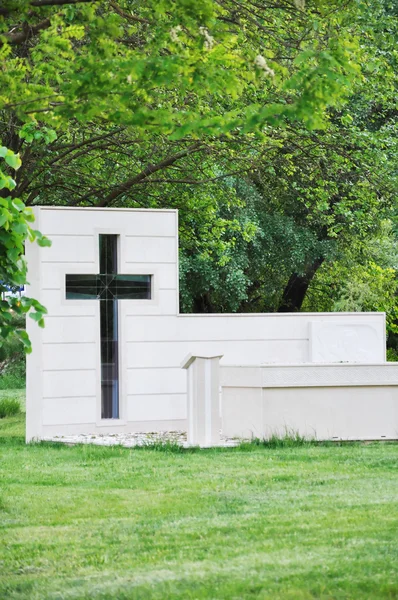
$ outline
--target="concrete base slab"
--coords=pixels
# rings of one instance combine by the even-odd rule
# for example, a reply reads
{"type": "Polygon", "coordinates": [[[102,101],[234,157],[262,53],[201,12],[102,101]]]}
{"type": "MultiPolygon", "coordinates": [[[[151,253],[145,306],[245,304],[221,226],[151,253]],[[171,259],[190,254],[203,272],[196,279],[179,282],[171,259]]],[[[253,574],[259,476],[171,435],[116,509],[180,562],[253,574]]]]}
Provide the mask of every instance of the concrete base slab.
{"type": "MultiPolygon", "coordinates": [[[[56,442],[64,443],[68,445],[85,444],[108,446],[139,447],[155,445],[161,443],[169,443],[176,444],[184,448],[195,447],[187,442],[187,433],[184,431],[162,431],[149,433],[145,432],[105,434],[86,434],[59,436],[49,436],[44,438],[43,441],[56,442]]],[[[201,448],[222,447],[233,447],[238,445],[242,440],[235,438],[230,438],[220,435],[220,442],[216,445],[200,445],[201,448]]]]}

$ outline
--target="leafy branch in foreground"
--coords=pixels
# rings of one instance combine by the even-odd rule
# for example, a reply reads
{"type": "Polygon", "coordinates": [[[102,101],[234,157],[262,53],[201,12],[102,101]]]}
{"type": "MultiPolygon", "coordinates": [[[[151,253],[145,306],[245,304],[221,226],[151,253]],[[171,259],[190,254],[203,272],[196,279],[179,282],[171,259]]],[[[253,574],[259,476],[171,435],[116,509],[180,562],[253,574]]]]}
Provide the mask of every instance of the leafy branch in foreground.
{"type": "MultiPolygon", "coordinates": [[[[33,229],[30,224],[34,221],[33,212],[19,199],[11,197],[7,192],[11,192],[16,186],[15,180],[0,169],[0,264],[0,343],[10,336],[14,334],[21,340],[27,353],[31,351],[31,344],[25,329],[15,329],[12,324],[14,316],[23,316],[31,310],[30,315],[41,327],[45,326],[43,316],[47,311],[37,300],[23,296],[20,298],[9,293],[15,292],[27,282],[27,267],[24,257],[24,245],[27,239],[31,242],[35,241],[41,246],[49,246],[51,242],[38,231],[33,229]]],[[[0,145],[0,157],[8,167],[16,171],[21,165],[20,157],[8,148],[0,145]]]]}

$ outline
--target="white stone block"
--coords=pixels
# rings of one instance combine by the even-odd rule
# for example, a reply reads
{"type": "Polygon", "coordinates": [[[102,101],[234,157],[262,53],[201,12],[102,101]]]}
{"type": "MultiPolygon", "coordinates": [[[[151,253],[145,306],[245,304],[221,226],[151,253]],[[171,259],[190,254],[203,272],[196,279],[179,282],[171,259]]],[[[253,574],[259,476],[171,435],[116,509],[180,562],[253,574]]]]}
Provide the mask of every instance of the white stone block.
{"type": "Polygon", "coordinates": [[[129,395],[127,399],[127,417],[128,421],[153,421],[155,415],[157,420],[186,419],[186,397],[185,393],[175,394],[135,395],[129,395]]]}
{"type": "MultiPolygon", "coordinates": [[[[162,268],[158,270],[157,275],[159,282],[159,289],[163,290],[165,289],[178,291],[179,285],[179,280],[178,265],[175,263],[168,264],[162,264],[162,268]]],[[[129,266],[132,268],[132,265],[129,266]]]]}
{"type": "Polygon", "coordinates": [[[94,262],[81,263],[71,262],[43,262],[41,270],[41,284],[42,290],[62,290],[65,285],[65,273],[71,274],[82,273],[95,274],[98,270],[97,264],[94,262]]]}
{"type": "Polygon", "coordinates": [[[230,437],[238,437],[247,439],[264,437],[262,388],[245,388],[227,387],[222,389],[221,400],[221,426],[223,435],[230,437]]]}
{"type": "Polygon", "coordinates": [[[91,317],[95,316],[99,313],[98,308],[98,300],[66,300],[62,290],[43,290],[40,295],[42,304],[45,306],[48,311],[49,318],[73,316],[80,316],[91,317]]]}
{"type": "Polygon", "coordinates": [[[222,396],[222,433],[228,436],[268,438],[273,435],[281,436],[297,434],[311,439],[326,440],[338,439],[345,440],[398,439],[398,364],[387,363],[377,365],[357,364],[305,365],[295,366],[281,365],[270,367],[237,367],[227,366],[221,368],[222,396]]]}
{"type": "Polygon", "coordinates": [[[356,321],[346,322],[329,322],[320,320],[310,322],[310,362],[321,362],[325,363],[336,362],[356,362],[360,363],[385,362],[385,333],[375,324],[356,319],[356,321]]]}
{"type": "Polygon", "coordinates": [[[125,263],[155,263],[159,264],[166,263],[176,263],[177,259],[177,249],[175,237],[169,237],[165,238],[159,237],[135,237],[126,237],[125,244],[125,251],[128,258],[125,263]]]}
{"type": "Polygon", "coordinates": [[[42,229],[49,234],[85,235],[94,229],[107,233],[115,233],[114,228],[123,229],[127,235],[148,236],[173,236],[177,234],[176,226],[177,214],[176,210],[160,211],[140,209],[131,209],[127,210],[119,209],[63,208],[44,208],[40,208],[42,229]]]}
{"type": "Polygon", "coordinates": [[[187,396],[187,416],[188,420],[187,441],[189,445],[210,446],[218,445],[220,441],[220,429],[221,425],[220,414],[220,407],[219,364],[221,356],[198,356],[190,355],[182,362],[182,368],[187,371],[187,383],[188,387],[187,396]]]}
{"type": "Polygon", "coordinates": [[[43,398],[62,398],[91,396],[96,395],[96,387],[97,383],[96,370],[65,370],[61,371],[43,371],[43,398]]]}
{"type": "Polygon", "coordinates": [[[46,256],[45,262],[62,264],[63,261],[68,264],[73,263],[95,263],[97,255],[97,238],[93,235],[76,236],[70,235],[49,235],[52,244],[45,256],[46,256]]]}
{"type": "Polygon", "coordinates": [[[54,398],[45,398],[43,401],[43,426],[54,425],[64,425],[87,424],[94,425],[96,420],[96,397],[82,396],[84,397],[54,398]]]}
{"type": "Polygon", "coordinates": [[[151,302],[139,301],[139,303],[134,301],[123,303],[124,312],[125,316],[136,316],[156,315],[177,316],[178,300],[176,290],[157,290],[155,293],[156,295],[154,304],[151,302]]]}
{"type": "MultiPolygon", "coordinates": [[[[95,343],[98,335],[98,316],[94,314],[90,316],[76,316],[70,315],[57,317],[53,316],[45,317],[45,326],[42,332],[43,344],[66,343],[95,343]]],[[[98,351],[96,347],[95,353],[98,351]]]]}
{"type": "Polygon", "coordinates": [[[134,394],[144,395],[178,393],[186,393],[186,386],[185,375],[178,366],[174,368],[159,368],[137,369],[127,369],[127,392],[129,395],[134,394]]]}
{"type": "Polygon", "coordinates": [[[189,354],[202,355],[206,354],[217,355],[225,352],[221,363],[228,364],[240,364],[270,363],[283,359],[291,363],[306,362],[308,355],[308,344],[305,340],[285,341],[274,340],[270,341],[251,341],[243,340],[238,342],[228,341],[221,341],[209,342],[203,341],[147,342],[129,342],[126,346],[126,359],[128,367],[172,367],[182,362],[183,358],[189,354]]]}
{"type": "Polygon", "coordinates": [[[43,344],[43,360],[48,371],[55,370],[59,371],[64,370],[85,370],[89,369],[96,370],[98,359],[96,352],[96,343],[74,343],[64,344],[60,343],[52,344],[43,344]]]}
{"type": "Polygon", "coordinates": [[[311,439],[326,440],[367,440],[398,439],[398,420],[397,401],[398,389],[385,386],[379,388],[365,387],[312,388],[264,390],[263,432],[268,436],[274,434],[298,433],[311,439]]]}
{"type": "Polygon", "coordinates": [[[243,341],[261,341],[266,342],[274,340],[281,340],[308,341],[308,321],[303,319],[296,321],[287,321],[277,318],[272,319],[267,316],[247,315],[223,316],[203,315],[199,316],[181,315],[177,318],[165,317],[160,321],[156,318],[143,320],[139,317],[128,316],[127,341],[163,341],[174,342],[175,340],[193,342],[197,341],[210,342],[234,342],[238,344],[243,341]]]}

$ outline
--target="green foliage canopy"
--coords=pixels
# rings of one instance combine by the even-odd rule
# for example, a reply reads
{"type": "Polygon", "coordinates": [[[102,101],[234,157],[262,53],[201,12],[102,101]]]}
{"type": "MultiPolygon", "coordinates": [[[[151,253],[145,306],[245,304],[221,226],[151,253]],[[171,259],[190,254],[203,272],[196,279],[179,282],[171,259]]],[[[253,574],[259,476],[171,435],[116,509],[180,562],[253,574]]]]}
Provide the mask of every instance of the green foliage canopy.
{"type": "MultiPolygon", "coordinates": [[[[181,266],[183,271],[182,306],[186,310],[278,310],[282,306],[300,309],[304,296],[293,305],[285,290],[298,282],[306,294],[315,277],[330,263],[342,260],[354,249],[344,264],[359,260],[369,236],[381,235],[382,223],[389,219],[396,186],[396,107],[393,99],[396,91],[396,12],[389,1],[338,0],[310,2],[278,0],[271,5],[263,1],[209,0],[115,1],[7,0],[0,9],[0,139],[24,160],[9,196],[27,203],[109,206],[177,207],[180,211],[181,266]]],[[[333,300],[340,307],[338,293],[333,300]]]]}
{"type": "MultiPolygon", "coordinates": [[[[13,326],[13,317],[26,314],[31,309],[30,315],[40,326],[44,326],[43,316],[47,311],[37,300],[24,296],[20,297],[7,294],[11,291],[18,289],[26,283],[27,266],[24,257],[24,244],[26,240],[35,241],[43,247],[51,243],[38,231],[33,229],[30,224],[35,220],[31,209],[26,207],[22,201],[9,195],[3,195],[0,200],[0,338],[4,339],[15,333],[23,343],[27,351],[31,351],[31,345],[25,330],[21,328],[15,330],[13,326]]],[[[0,158],[12,169],[17,170],[21,164],[20,157],[5,147],[0,147],[0,158]]],[[[14,179],[3,172],[0,167],[0,190],[12,191],[16,185],[14,179]]]]}
{"type": "Polygon", "coordinates": [[[141,132],[161,131],[177,139],[190,135],[227,133],[238,127],[250,132],[267,122],[279,124],[284,118],[301,119],[310,127],[323,126],[326,107],[337,103],[346,96],[358,67],[357,63],[358,41],[347,29],[339,30],[344,20],[338,12],[345,3],[339,0],[320,1],[302,11],[301,5],[282,2],[271,9],[264,3],[256,7],[250,2],[241,5],[231,0],[171,0],[138,2],[134,0],[111,1],[9,0],[0,11],[0,60],[5,66],[0,73],[0,109],[12,110],[21,124],[37,120],[56,130],[71,119],[83,124],[98,119],[130,126],[141,132]],[[233,106],[230,102],[243,96],[251,96],[251,102],[233,106]],[[287,95],[283,101],[276,96],[279,89],[287,95]]]}

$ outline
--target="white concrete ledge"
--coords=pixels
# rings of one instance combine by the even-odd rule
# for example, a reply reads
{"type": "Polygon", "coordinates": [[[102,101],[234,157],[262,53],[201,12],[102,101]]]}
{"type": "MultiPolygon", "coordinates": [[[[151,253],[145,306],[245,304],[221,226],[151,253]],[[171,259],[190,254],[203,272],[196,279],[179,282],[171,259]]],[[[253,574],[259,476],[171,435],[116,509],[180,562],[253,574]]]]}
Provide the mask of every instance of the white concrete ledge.
{"type": "Polygon", "coordinates": [[[398,385],[398,363],[359,364],[355,363],[345,364],[332,364],[271,365],[251,366],[221,366],[221,387],[282,388],[312,387],[365,386],[385,386],[398,385]]]}
{"type": "Polygon", "coordinates": [[[181,363],[181,368],[184,369],[188,369],[191,365],[196,359],[206,359],[204,360],[213,359],[220,359],[224,356],[222,355],[200,355],[188,354],[183,360],[181,363]]]}

